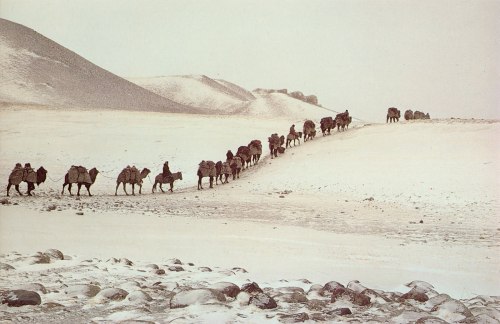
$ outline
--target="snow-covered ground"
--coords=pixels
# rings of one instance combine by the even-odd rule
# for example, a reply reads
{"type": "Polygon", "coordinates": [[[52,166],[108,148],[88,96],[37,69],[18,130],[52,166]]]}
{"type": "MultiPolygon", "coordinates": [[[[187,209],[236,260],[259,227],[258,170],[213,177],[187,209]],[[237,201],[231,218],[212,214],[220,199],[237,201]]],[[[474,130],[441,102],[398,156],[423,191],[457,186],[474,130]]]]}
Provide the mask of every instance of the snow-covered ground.
{"type": "MultiPolygon", "coordinates": [[[[459,299],[481,319],[498,318],[499,299],[474,298],[479,295],[495,296],[500,292],[499,241],[499,153],[500,123],[480,120],[437,120],[391,124],[355,124],[347,131],[324,137],[320,134],[313,140],[291,148],[274,160],[266,151],[259,164],[244,171],[239,179],[209,189],[206,177],[203,190],[196,190],[196,165],[202,160],[224,160],[226,151],[259,139],[265,144],[270,133],[286,134],[291,123],[300,131],[303,120],[294,119],[294,115],[272,118],[99,111],[63,111],[11,108],[0,112],[0,177],[6,180],[15,163],[30,162],[33,167],[45,166],[50,178],[35,190],[36,197],[20,197],[11,188],[11,195],[0,207],[0,262],[12,265],[17,270],[2,270],[0,287],[11,289],[30,283],[41,283],[49,291],[42,295],[42,303],[55,302],[65,309],[56,315],[61,320],[75,319],[79,311],[82,319],[117,321],[131,318],[161,322],[179,318],[179,322],[251,321],[287,321],[286,315],[306,313],[310,320],[321,313],[325,320],[338,321],[378,319],[382,321],[404,322],[426,316],[436,316],[453,323],[469,315],[454,308],[440,308],[430,302],[440,293],[459,299]],[[174,283],[192,288],[207,287],[221,281],[242,285],[254,281],[279,303],[274,310],[247,307],[241,297],[209,305],[195,305],[175,310],[165,306],[173,299],[174,283]],[[403,303],[372,298],[371,307],[356,305],[346,300],[315,308],[313,300],[330,301],[329,295],[315,290],[315,284],[323,285],[333,280],[361,291],[355,279],[366,287],[399,296],[411,289],[404,284],[423,279],[434,286],[427,304],[415,301],[403,303]],[[169,160],[172,171],[183,171],[184,180],[175,182],[174,193],[151,193],[151,180],[146,178],[142,195],[125,196],[120,187],[115,197],[115,179],[123,167],[130,165],[152,169],[151,179],[159,173],[164,160],[169,160]],[[73,163],[102,171],[91,189],[94,197],[88,197],[84,188],[80,198],[60,195],[63,175],[73,163]],[[153,296],[153,301],[141,300],[132,306],[131,298],[109,302],[103,294],[92,297],[69,298],[66,287],[93,283],[102,288],[121,288],[135,296],[145,292],[153,296]],[[31,255],[53,248],[61,250],[68,257],[48,264],[32,264],[31,255]],[[285,303],[279,287],[301,287],[308,302],[285,303]],[[172,258],[180,258],[185,271],[174,272],[172,258]],[[153,263],[166,270],[165,276],[153,272],[146,266],[153,263]],[[354,314],[343,317],[335,312],[342,307],[349,307],[354,314]],[[201,265],[217,271],[204,273],[201,265]],[[129,258],[134,265],[127,265],[121,258],[129,258]],[[158,281],[163,293],[153,288],[158,281]]],[[[56,314],[34,308],[15,310],[2,306],[3,318],[38,317],[41,322],[56,314]]],[[[206,303],[204,291],[198,292],[193,299],[202,304],[206,303]]]]}

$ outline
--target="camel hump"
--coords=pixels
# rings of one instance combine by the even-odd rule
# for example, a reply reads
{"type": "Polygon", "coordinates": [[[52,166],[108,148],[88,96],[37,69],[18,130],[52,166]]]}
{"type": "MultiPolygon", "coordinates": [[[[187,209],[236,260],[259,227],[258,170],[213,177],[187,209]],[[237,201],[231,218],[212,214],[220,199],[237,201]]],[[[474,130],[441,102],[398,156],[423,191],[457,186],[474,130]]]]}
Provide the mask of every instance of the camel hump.
{"type": "Polygon", "coordinates": [[[86,168],[82,166],[71,166],[71,167],[68,171],[68,182],[71,183],[87,183],[91,184],[92,182],[90,175],[86,168]]]}
{"type": "Polygon", "coordinates": [[[15,168],[11,173],[9,176],[9,183],[13,185],[19,185],[23,180],[23,169],[21,168],[15,168]]]}

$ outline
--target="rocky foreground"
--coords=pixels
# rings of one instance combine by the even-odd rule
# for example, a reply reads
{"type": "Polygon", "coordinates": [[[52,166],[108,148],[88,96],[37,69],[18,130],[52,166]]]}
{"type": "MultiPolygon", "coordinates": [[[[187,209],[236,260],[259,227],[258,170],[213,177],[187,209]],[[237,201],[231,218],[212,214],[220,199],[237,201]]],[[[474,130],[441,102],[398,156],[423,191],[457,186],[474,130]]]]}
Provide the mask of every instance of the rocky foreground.
{"type": "Polygon", "coordinates": [[[125,258],[102,260],[97,259],[85,260],[65,255],[59,250],[52,249],[30,256],[14,252],[0,256],[0,322],[73,323],[103,323],[112,322],[137,323],[248,322],[311,322],[320,321],[350,323],[382,322],[401,323],[500,323],[500,297],[480,296],[466,300],[457,300],[444,293],[436,291],[431,284],[421,281],[408,282],[406,292],[388,292],[367,288],[357,281],[351,281],[346,285],[333,281],[324,284],[312,283],[306,279],[296,280],[281,280],[275,283],[257,283],[252,281],[248,272],[243,268],[221,269],[184,263],[176,258],[156,263],[137,263],[125,258]]]}

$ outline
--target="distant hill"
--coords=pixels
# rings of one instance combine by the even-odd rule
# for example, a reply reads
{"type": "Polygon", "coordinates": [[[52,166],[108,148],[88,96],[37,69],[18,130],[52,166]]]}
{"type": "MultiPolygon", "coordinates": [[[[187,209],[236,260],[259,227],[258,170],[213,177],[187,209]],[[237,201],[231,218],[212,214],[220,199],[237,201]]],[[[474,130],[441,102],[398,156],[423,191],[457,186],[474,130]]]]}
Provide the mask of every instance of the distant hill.
{"type": "Polygon", "coordinates": [[[0,19],[0,103],[7,104],[31,104],[57,107],[72,106],[70,107],[174,112],[195,113],[201,110],[177,103],[151,92],[101,68],[62,46],[27,27],[4,19],[0,19]]]}
{"type": "Polygon", "coordinates": [[[166,76],[146,78],[130,78],[129,80],[157,94],[174,101],[187,105],[199,107],[209,113],[256,116],[261,117],[296,119],[317,118],[331,115],[334,113],[323,108],[292,97],[287,94],[277,92],[257,91],[251,92],[233,83],[224,80],[214,79],[204,75],[187,75],[183,76],[166,76]]]}

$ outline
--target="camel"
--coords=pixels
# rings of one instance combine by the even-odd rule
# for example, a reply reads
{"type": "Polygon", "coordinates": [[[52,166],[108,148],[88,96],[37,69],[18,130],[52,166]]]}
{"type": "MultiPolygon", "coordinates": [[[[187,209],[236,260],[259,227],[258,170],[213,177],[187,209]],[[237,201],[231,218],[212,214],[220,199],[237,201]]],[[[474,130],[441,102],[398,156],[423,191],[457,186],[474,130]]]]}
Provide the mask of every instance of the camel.
{"type": "Polygon", "coordinates": [[[334,129],[336,125],[336,124],[335,120],[331,117],[323,117],[320,122],[320,126],[323,136],[332,134],[331,133],[331,131],[332,127],[334,129]]]}
{"type": "Polygon", "coordinates": [[[250,148],[249,150],[248,146],[240,146],[237,151],[236,156],[239,156],[241,159],[242,163],[242,167],[243,169],[248,168],[251,162],[251,157],[250,148]]]}
{"type": "Polygon", "coordinates": [[[120,184],[122,183],[124,192],[129,195],[126,190],[126,185],[127,183],[132,185],[132,195],[135,195],[134,188],[136,183],[139,187],[139,194],[143,193],[142,192],[142,187],[143,179],[151,172],[148,168],[144,168],[139,174],[139,170],[134,167],[136,166],[130,167],[128,166],[120,172],[116,181],[117,183],[115,192],[115,196],[117,195],[117,191],[120,184]]]}
{"type": "Polygon", "coordinates": [[[405,120],[412,120],[414,119],[414,115],[412,110],[406,110],[404,116],[405,120]]]}
{"type": "Polygon", "coordinates": [[[276,132],[270,136],[272,137],[268,137],[269,146],[270,150],[271,158],[274,159],[272,158],[279,156],[277,155],[278,151],[278,147],[280,147],[280,139],[276,132]]]}
{"type": "Polygon", "coordinates": [[[78,188],[77,196],[80,196],[80,190],[82,185],[85,185],[89,196],[92,196],[90,192],[90,187],[94,183],[99,172],[95,167],[88,171],[87,169],[81,166],[72,166],[68,172],[66,173],[61,195],[63,195],[65,186],[69,184],[68,189],[70,195],[74,195],[71,192],[72,183],[76,183],[78,188]]]}
{"type": "Polygon", "coordinates": [[[303,127],[303,131],[304,141],[305,142],[308,140],[312,140],[314,137],[316,133],[315,126],[314,122],[310,120],[306,120],[304,123],[303,127]]]}
{"type": "Polygon", "coordinates": [[[233,181],[234,180],[238,178],[242,168],[242,162],[240,157],[239,156],[235,156],[230,163],[230,167],[232,172],[233,177],[233,181]]]}
{"type": "Polygon", "coordinates": [[[216,171],[215,164],[213,161],[204,161],[204,160],[200,162],[199,167],[197,172],[198,178],[198,190],[203,189],[202,184],[202,178],[205,177],[209,177],[210,188],[213,188],[213,179],[216,175],[216,171]]]}
{"type": "Polygon", "coordinates": [[[35,189],[34,182],[38,186],[46,180],[47,169],[46,171],[43,166],[39,167],[36,172],[32,168],[27,169],[23,168],[19,162],[11,173],[9,177],[7,189],[7,195],[8,197],[11,186],[14,186],[19,195],[24,195],[20,192],[19,187],[21,182],[27,182],[27,190],[26,194],[29,196],[32,196],[31,192],[35,189]]]}
{"type": "Polygon", "coordinates": [[[415,111],[414,114],[414,119],[430,119],[430,115],[427,113],[428,114],[424,114],[424,113],[419,111],[415,111]]]}
{"type": "Polygon", "coordinates": [[[216,181],[216,185],[218,185],[218,180],[220,180],[222,184],[223,183],[222,176],[222,168],[223,164],[222,161],[219,161],[215,163],[216,173],[215,179],[216,181]]]}
{"type": "Polygon", "coordinates": [[[292,139],[295,147],[296,143],[297,140],[300,146],[300,139],[302,136],[302,132],[298,132],[295,134],[291,134],[290,132],[287,136],[286,141],[286,148],[291,147],[291,146],[292,139]]]}
{"type": "Polygon", "coordinates": [[[340,113],[336,115],[335,121],[337,128],[337,129],[339,132],[341,128],[343,132],[344,131],[352,119],[349,115],[348,112],[343,112],[345,113],[340,113]]]}
{"type": "Polygon", "coordinates": [[[349,117],[346,124],[346,128],[347,130],[349,126],[352,121],[352,117],[350,115],[349,117]]]}
{"type": "Polygon", "coordinates": [[[173,192],[173,184],[175,180],[183,180],[181,172],[174,172],[176,173],[172,173],[170,176],[164,177],[162,172],[155,177],[155,182],[152,188],[152,193],[156,192],[156,187],[159,183],[159,187],[160,189],[163,193],[165,192],[162,188],[162,184],[164,184],[169,183],[170,187],[168,191],[173,192]]]}
{"type": "Polygon", "coordinates": [[[254,165],[258,163],[260,159],[260,157],[262,153],[262,144],[260,140],[252,140],[248,146],[248,147],[250,150],[251,158],[252,156],[251,160],[254,165]]]}
{"type": "Polygon", "coordinates": [[[396,108],[392,107],[388,109],[386,123],[391,122],[398,122],[400,117],[400,110],[396,108]]]}

